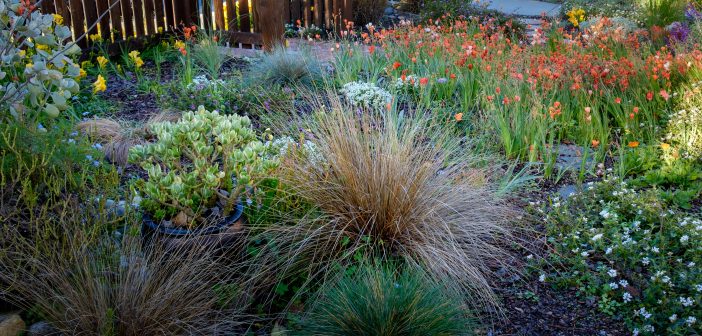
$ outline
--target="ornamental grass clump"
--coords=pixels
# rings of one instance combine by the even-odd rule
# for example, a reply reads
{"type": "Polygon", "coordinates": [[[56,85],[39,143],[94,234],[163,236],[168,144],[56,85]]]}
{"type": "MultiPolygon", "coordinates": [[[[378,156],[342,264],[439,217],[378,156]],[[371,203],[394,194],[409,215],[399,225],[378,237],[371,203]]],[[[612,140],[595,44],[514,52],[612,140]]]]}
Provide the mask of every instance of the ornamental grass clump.
{"type": "Polygon", "coordinates": [[[264,55],[251,66],[247,74],[247,78],[251,79],[251,83],[265,86],[276,85],[286,86],[297,85],[312,85],[319,82],[322,78],[323,72],[322,64],[308,51],[294,52],[285,48],[280,47],[265,55],[264,55]]]}
{"type": "Polygon", "coordinates": [[[390,266],[367,266],[358,270],[356,274],[345,276],[320,292],[318,301],[311,303],[312,308],[303,321],[301,331],[292,333],[298,335],[353,335],[384,336],[405,335],[409,336],[440,335],[473,335],[474,331],[461,297],[450,293],[440,284],[433,282],[422,269],[407,268],[398,270],[390,266]]]}
{"type": "Polygon", "coordinates": [[[330,273],[336,265],[345,264],[355,255],[368,253],[386,258],[402,258],[413,266],[426,268],[433,279],[443,281],[448,278],[456,289],[472,298],[474,304],[496,304],[489,282],[491,261],[497,262],[505,253],[498,242],[511,236],[507,222],[513,213],[511,207],[496,196],[491,186],[486,183],[488,173],[475,165],[479,158],[470,154],[470,145],[445,137],[441,124],[434,124],[422,114],[405,118],[391,111],[359,113],[332,95],[327,102],[316,107],[316,113],[303,117],[301,128],[307,130],[321,160],[310,161],[307,155],[290,155],[281,162],[280,181],[290,187],[292,193],[317,207],[319,214],[306,216],[292,226],[274,225],[268,228],[276,249],[273,253],[287,253],[282,268],[293,271],[301,269],[314,277],[330,273]]]}
{"type": "Polygon", "coordinates": [[[191,227],[205,224],[207,216],[228,216],[247,193],[268,177],[278,164],[269,153],[271,146],[262,143],[251,126],[249,118],[236,115],[221,115],[216,111],[210,113],[201,106],[198,110],[185,113],[179,122],[165,122],[152,124],[151,129],[156,139],[153,143],[133,147],[130,151],[130,162],[138,164],[148,173],[148,179],[139,181],[137,185],[144,198],[141,205],[144,211],[158,221],[167,220],[173,225],[191,227]]]}

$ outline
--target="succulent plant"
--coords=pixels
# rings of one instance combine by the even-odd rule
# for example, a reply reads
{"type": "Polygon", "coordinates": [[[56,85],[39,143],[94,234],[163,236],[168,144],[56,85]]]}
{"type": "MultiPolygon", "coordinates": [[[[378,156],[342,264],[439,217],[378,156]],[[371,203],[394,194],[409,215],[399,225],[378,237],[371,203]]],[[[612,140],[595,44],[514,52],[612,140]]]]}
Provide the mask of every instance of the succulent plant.
{"type": "Polygon", "coordinates": [[[63,18],[59,15],[43,14],[28,1],[0,0],[0,111],[9,111],[9,115],[1,112],[0,119],[12,118],[25,122],[35,122],[41,113],[54,118],[67,108],[71,97],[79,91],[78,82],[82,75],[80,67],[73,62],[72,56],[80,53],[80,49],[75,43],[67,42],[72,33],[68,27],[62,25],[63,18]]]}
{"type": "Polygon", "coordinates": [[[173,225],[192,226],[203,223],[207,213],[217,212],[224,216],[228,216],[244,195],[254,190],[258,184],[267,179],[278,164],[276,156],[270,154],[277,151],[270,143],[266,144],[262,143],[251,126],[251,121],[246,117],[235,115],[222,115],[215,111],[211,112],[200,106],[198,110],[185,113],[180,121],[155,123],[150,128],[157,141],[144,145],[136,146],[130,150],[130,162],[138,164],[148,173],[148,179],[138,181],[137,186],[145,197],[141,205],[144,210],[158,220],[173,219],[173,225]]]}

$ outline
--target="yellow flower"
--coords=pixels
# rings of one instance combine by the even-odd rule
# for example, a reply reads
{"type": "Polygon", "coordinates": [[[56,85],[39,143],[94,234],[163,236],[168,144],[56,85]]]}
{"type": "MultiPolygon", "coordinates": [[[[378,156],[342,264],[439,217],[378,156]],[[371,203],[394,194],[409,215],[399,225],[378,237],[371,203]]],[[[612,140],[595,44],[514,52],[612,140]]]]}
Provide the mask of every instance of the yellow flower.
{"type": "Polygon", "coordinates": [[[668,150],[670,148],[670,144],[665,143],[661,143],[661,145],[660,145],[663,150],[668,150]]]}
{"type": "Polygon", "coordinates": [[[108,59],[102,56],[98,56],[97,59],[96,59],[100,67],[104,69],[107,63],[109,62],[108,59]]]}
{"type": "Polygon", "coordinates": [[[64,19],[61,15],[57,14],[53,14],[53,18],[55,23],[58,25],[62,25],[64,21],[64,19]]]}
{"type": "Polygon", "coordinates": [[[97,79],[93,84],[93,91],[94,95],[96,93],[105,91],[107,87],[106,86],[106,82],[102,75],[98,75],[97,79]]]}
{"type": "Polygon", "coordinates": [[[85,61],[81,62],[81,68],[90,68],[94,65],[89,61],[85,61]]]}
{"type": "Polygon", "coordinates": [[[144,63],[144,61],[140,58],[139,53],[140,55],[139,51],[134,50],[128,54],[130,58],[134,63],[135,67],[138,69],[142,67],[144,63]]]}
{"type": "Polygon", "coordinates": [[[96,33],[89,36],[89,38],[92,42],[96,43],[98,42],[102,42],[103,40],[102,36],[100,34],[96,33]]]}
{"type": "Polygon", "coordinates": [[[161,32],[162,34],[164,30],[163,27],[158,27],[157,30],[160,35],[161,32]]]}
{"type": "Polygon", "coordinates": [[[46,51],[48,52],[50,49],[48,45],[38,44],[36,44],[36,49],[46,51]]]}
{"type": "Polygon", "coordinates": [[[178,40],[174,42],[174,47],[175,49],[179,50],[186,47],[185,43],[182,41],[178,40]]]}
{"type": "Polygon", "coordinates": [[[77,78],[79,80],[86,77],[87,75],[86,71],[82,68],[79,69],[79,74],[77,78]]]}
{"type": "Polygon", "coordinates": [[[33,63],[29,62],[31,63],[28,63],[24,66],[27,68],[31,69],[33,67],[33,63]]]}
{"type": "Polygon", "coordinates": [[[585,12],[583,9],[579,8],[573,8],[572,10],[566,13],[568,17],[568,21],[575,27],[578,27],[580,22],[584,21],[585,19],[585,12]]]}
{"type": "Polygon", "coordinates": [[[26,52],[25,50],[21,50],[18,52],[18,56],[21,58],[24,58],[26,56],[26,52]]]}

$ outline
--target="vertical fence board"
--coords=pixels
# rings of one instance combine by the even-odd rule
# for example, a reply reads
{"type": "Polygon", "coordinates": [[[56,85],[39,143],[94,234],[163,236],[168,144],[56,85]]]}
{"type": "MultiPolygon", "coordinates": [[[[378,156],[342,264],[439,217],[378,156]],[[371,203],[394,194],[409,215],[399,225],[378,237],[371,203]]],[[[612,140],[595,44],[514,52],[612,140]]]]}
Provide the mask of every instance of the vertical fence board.
{"type": "Polygon", "coordinates": [[[54,0],[43,0],[41,3],[41,8],[43,13],[57,13],[56,10],[56,8],[54,4],[54,0]]]}
{"type": "Polygon", "coordinates": [[[155,32],[159,33],[158,32],[161,27],[162,31],[166,31],[167,29],[167,22],[165,18],[165,14],[164,5],[162,0],[154,0],[154,10],[156,18],[156,21],[155,32]]]}
{"type": "Polygon", "coordinates": [[[130,0],[120,0],[121,4],[121,8],[125,34],[124,39],[134,38],[134,29],[133,20],[134,18],[130,0]]]}
{"type": "Polygon", "coordinates": [[[325,0],[324,3],[324,23],[326,28],[329,29],[333,28],[332,17],[332,0],[325,0]]]}
{"type": "Polygon", "coordinates": [[[353,0],[343,0],[344,2],[343,14],[342,18],[346,20],[351,21],[353,20],[353,0]]]}
{"type": "Polygon", "coordinates": [[[300,10],[301,6],[300,0],[292,0],[290,7],[290,13],[291,11],[290,17],[290,21],[288,21],[294,23],[298,20],[301,20],[302,18],[300,14],[300,10]]]}
{"type": "Polygon", "coordinates": [[[323,14],[322,11],[322,0],[314,0],[313,4],[314,8],[314,23],[317,27],[321,27],[322,25],[323,14]]]}
{"type": "Polygon", "coordinates": [[[172,0],[162,0],[164,4],[164,12],[166,17],[165,22],[165,26],[169,26],[168,30],[174,30],[178,23],[176,19],[175,11],[172,0]]]}
{"type": "Polygon", "coordinates": [[[110,21],[109,4],[109,0],[96,0],[96,10],[99,17],[104,14],[99,22],[101,35],[105,40],[109,40],[110,36],[110,21]]]}
{"type": "Polygon", "coordinates": [[[239,29],[238,24],[238,20],[236,10],[236,0],[226,0],[227,2],[227,20],[228,30],[231,31],[238,31],[239,29]]]}
{"type": "Polygon", "coordinates": [[[216,13],[215,6],[215,0],[203,0],[202,6],[202,13],[204,18],[203,27],[205,29],[208,31],[213,31],[217,30],[217,26],[216,21],[213,17],[213,13],[216,13]]]}
{"type": "Polygon", "coordinates": [[[333,0],[332,7],[332,11],[333,29],[335,32],[339,32],[341,23],[340,2],[342,0],[333,0]]]}
{"type": "MultiPolygon", "coordinates": [[[[74,36],[77,41],[85,33],[84,16],[82,2],[81,0],[70,0],[70,5],[69,12],[70,10],[71,21],[74,33],[74,36]]],[[[83,47],[87,46],[86,39],[81,39],[78,44],[79,46],[83,47]]]]}
{"type": "MultiPolygon", "coordinates": [[[[184,8],[185,12],[185,17],[184,22],[188,25],[199,25],[199,16],[198,5],[197,0],[184,0],[185,4],[184,8]]],[[[211,22],[211,19],[207,20],[211,22]]]]}
{"type": "Polygon", "coordinates": [[[55,1],[56,13],[62,16],[64,20],[64,25],[68,27],[72,27],[71,15],[70,13],[68,0],[57,0],[55,1]]]}
{"type": "Polygon", "coordinates": [[[213,8],[215,16],[215,24],[214,26],[216,30],[220,30],[223,31],[226,29],[225,26],[224,11],[223,0],[212,0],[213,2],[213,8]]]}
{"type": "Polygon", "coordinates": [[[143,0],[144,6],[144,16],[146,20],[146,34],[152,35],[157,33],[155,19],[156,15],[154,3],[154,0],[143,0]]]}
{"type": "Polygon", "coordinates": [[[122,19],[121,4],[121,0],[109,0],[110,6],[110,15],[112,27],[111,28],[114,35],[114,40],[121,40],[124,38],[121,25],[122,19]]]}
{"type": "Polygon", "coordinates": [[[145,28],[144,26],[145,22],[143,12],[143,0],[132,0],[133,8],[133,18],[135,26],[135,32],[136,36],[141,36],[145,35],[145,28]]]}
{"type": "Polygon", "coordinates": [[[311,8],[311,1],[313,0],[303,0],[303,7],[304,27],[308,27],[312,24],[311,19],[311,13],[312,15],[311,8]]]}
{"type": "Polygon", "coordinates": [[[84,0],[83,2],[85,17],[86,25],[88,30],[87,33],[90,34],[98,34],[98,27],[96,23],[98,20],[99,15],[98,14],[96,0],[84,0]],[[94,27],[90,28],[94,25],[94,27]]]}
{"type": "Polygon", "coordinates": [[[283,7],[284,5],[283,12],[283,20],[284,24],[290,22],[291,16],[290,10],[291,8],[291,1],[289,0],[283,0],[283,7]]]}
{"type": "Polygon", "coordinates": [[[240,25],[240,31],[243,32],[250,32],[251,30],[251,16],[249,12],[249,1],[247,0],[239,0],[240,25]]]}

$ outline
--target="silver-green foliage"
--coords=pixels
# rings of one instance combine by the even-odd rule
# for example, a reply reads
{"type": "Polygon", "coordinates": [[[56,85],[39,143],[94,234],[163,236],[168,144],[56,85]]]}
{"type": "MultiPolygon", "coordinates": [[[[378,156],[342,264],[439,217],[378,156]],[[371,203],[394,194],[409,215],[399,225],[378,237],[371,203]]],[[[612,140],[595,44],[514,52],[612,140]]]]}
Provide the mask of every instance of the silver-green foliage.
{"type": "Polygon", "coordinates": [[[80,67],[73,62],[71,56],[81,51],[73,42],[66,42],[72,33],[68,27],[61,25],[63,19],[58,15],[43,14],[13,0],[0,0],[0,112],[0,119],[12,118],[25,122],[35,122],[42,112],[50,117],[55,117],[67,108],[71,97],[79,91],[78,80],[81,76],[80,67]]]}
{"type": "Polygon", "coordinates": [[[148,174],[148,179],[139,184],[140,190],[146,197],[145,202],[146,209],[158,218],[168,217],[183,212],[190,219],[200,220],[204,211],[218,205],[225,215],[231,211],[244,193],[255,188],[260,182],[270,176],[271,171],[277,167],[278,163],[276,157],[269,154],[276,149],[259,141],[248,118],[235,115],[221,115],[217,111],[209,112],[200,106],[197,111],[186,112],[178,123],[166,122],[152,124],[151,129],[158,140],[146,145],[134,147],[130,152],[130,161],[139,164],[148,174]]]}

